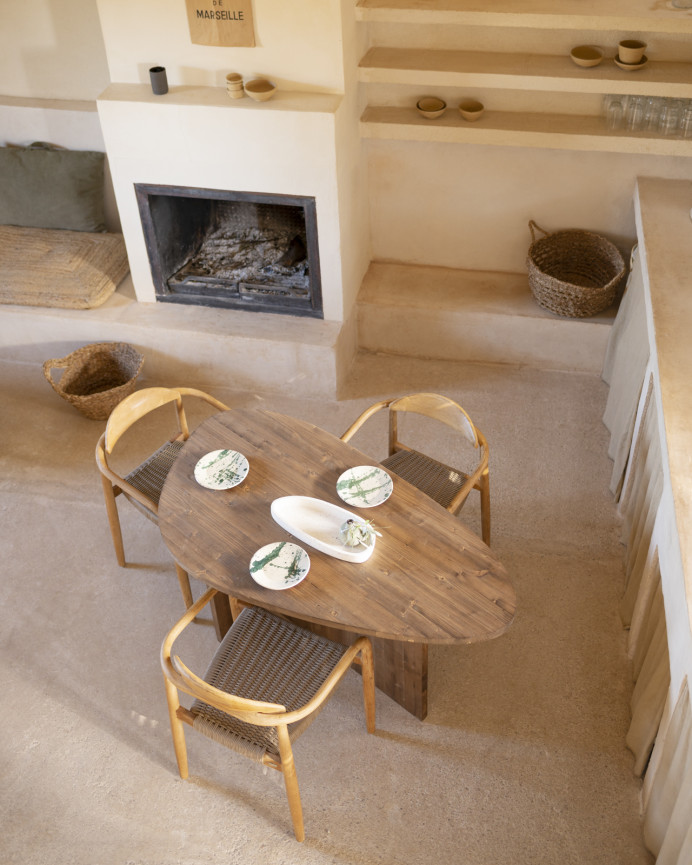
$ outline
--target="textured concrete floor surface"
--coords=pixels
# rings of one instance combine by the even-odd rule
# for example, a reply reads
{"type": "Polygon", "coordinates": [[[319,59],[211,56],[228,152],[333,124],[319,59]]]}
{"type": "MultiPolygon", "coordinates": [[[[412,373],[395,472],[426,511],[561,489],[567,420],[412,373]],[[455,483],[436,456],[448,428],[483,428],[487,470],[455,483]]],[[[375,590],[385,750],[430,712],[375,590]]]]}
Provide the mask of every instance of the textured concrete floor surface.
{"type": "MultiPolygon", "coordinates": [[[[351,671],[330,704],[294,747],[308,837],[302,846],[294,841],[281,778],[189,731],[190,779],[177,777],[158,658],[161,639],[183,610],[175,570],[157,529],[124,501],[120,507],[128,568],[115,562],[93,453],[104,423],[85,419],[48,387],[37,365],[0,364],[3,421],[0,442],[0,522],[4,572],[0,587],[0,721],[0,862],[15,865],[283,865],[428,865],[642,865],[653,862],[640,839],[639,782],[632,773],[632,756],[624,744],[632,683],[617,609],[624,577],[618,518],[608,487],[607,433],[600,421],[607,391],[598,377],[487,365],[431,363],[364,357],[355,366],[346,398],[333,403],[215,390],[229,405],[259,405],[292,414],[339,434],[367,404],[383,396],[423,390],[442,392],[460,401],[490,441],[493,547],[515,582],[519,606],[512,629],[496,640],[476,645],[430,647],[429,717],[421,723],[378,692],[376,735],[365,732],[359,677],[351,671]]],[[[212,628],[193,627],[180,652],[190,666],[202,665],[216,644],[212,628]]],[[[377,424],[353,444],[383,457],[384,428],[377,424]]],[[[479,506],[473,500],[459,518],[479,531],[479,506]]],[[[427,442],[443,456],[448,446],[442,436],[427,442]]]]}

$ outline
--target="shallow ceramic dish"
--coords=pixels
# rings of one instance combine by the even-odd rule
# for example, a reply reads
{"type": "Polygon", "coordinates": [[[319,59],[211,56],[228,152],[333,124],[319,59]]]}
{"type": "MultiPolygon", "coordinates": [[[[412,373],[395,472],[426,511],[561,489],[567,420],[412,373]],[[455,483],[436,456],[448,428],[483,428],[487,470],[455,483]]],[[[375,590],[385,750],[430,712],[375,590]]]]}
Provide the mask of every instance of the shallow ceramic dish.
{"type": "Polygon", "coordinates": [[[594,67],[600,64],[603,59],[603,51],[596,46],[584,45],[574,47],[571,51],[570,56],[574,63],[581,67],[594,67]]]}
{"type": "Polygon", "coordinates": [[[290,588],[301,582],[306,576],[310,567],[310,559],[305,550],[294,544],[287,542],[279,542],[266,545],[259,549],[252,557],[249,568],[252,579],[260,585],[268,589],[281,590],[290,588]]]}
{"type": "Polygon", "coordinates": [[[626,63],[620,60],[619,57],[615,57],[614,60],[615,64],[620,68],[626,71],[635,71],[640,69],[644,67],[647,63],[648,59],[645,54],[642,58],[640,62],[636,63],[626,63]]]}
{"type": "Polygon", "coordinates": [[[234,450],[223,449],[208,453],[197,462],[194,471],[195,480],[201,485],[209,489],[220,490],[233,488],[242,482],[248,474],[249,464],[245,456],[234,450]]]}
{"type": "Polygon", "coordinates": [[[393,489],[393,483],[389,474],[382,469],[372,466],[358,466],[345,471],[337,480],[336,491],[340,498],[348,505],[359,507],[374,507],[383,503],[391,496],[393,489]]]}
{"type": "Polygon", "coordinates": [[[263,78],[257,78],[245,83],[244,88],[246,94],[255,101],[267,101],[273,96],[276,90],[276,86],[270,80],[263,78]]]}
{"type": "Polygon", "coordinates": [[[416,107],[421,115],[429,119],[434,119],[442,115],[446,109],[446,102],[438,97],[428,96],[422,98],[417,102],[416,107]]]}
{"type": "Polygon", "coordinates": [[[459,103],[459,111],[464,119],[470,122],[476,122],[484,113],[484,105],[480,101],[472,99],[466,99],[459,103]]]}
{"type": "Polygon", "coordinates": [[[351,519],[358,523],[363,523],[363,519],[335,504],[307,496],[286,496],[274,500],[271,505],[271,513],[274,520],[287,531],[302,542],[335,558],[345,561],[360,563],[370,558],[374,549],[376,539],[374,535],[367,546],[350,547],[343,544],[338,537],[340,528],[347,520],[351,519]]]}

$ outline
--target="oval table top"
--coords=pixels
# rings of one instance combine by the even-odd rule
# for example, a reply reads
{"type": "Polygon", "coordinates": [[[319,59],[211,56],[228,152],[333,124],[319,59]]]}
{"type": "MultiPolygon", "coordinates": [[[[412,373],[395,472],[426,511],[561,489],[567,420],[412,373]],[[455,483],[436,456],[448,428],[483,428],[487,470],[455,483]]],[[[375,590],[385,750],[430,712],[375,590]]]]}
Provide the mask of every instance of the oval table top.
{"type": "Polygon", "coordinates": [[[234,409],[206,419],[189,437],[167,478],[159,503],[159,526],[165,542],[176,561],[193,576],[229,595],[286,616],[371,636],[422,643],[470,643],[502,635],[515,617],[515,593],[504,567],[475,533],[420,491],[393,474],[393,493],[387,501],[373,508],[357,508],[343,503],[336,493],[337,478],[350,467],[379,464],[331,434],[311,424],[272,412],[255,409],[234,409]],[[371,557],[363,563],[345,562],[302,543],[312,563],[306,579],[287,590],[261,588],[250,575],[249,564],[254,553],[269,542],[298,541],[272,519],[270,510],[273,499],[288,495],[309,496],[337,504],[374,523],[381,533],[371,557]],[[202,487],[194,478],[194,466],[208,452],[227,448],[241,452],[249,461],[249,472],[240,485],[222,491],[202,487]]]}

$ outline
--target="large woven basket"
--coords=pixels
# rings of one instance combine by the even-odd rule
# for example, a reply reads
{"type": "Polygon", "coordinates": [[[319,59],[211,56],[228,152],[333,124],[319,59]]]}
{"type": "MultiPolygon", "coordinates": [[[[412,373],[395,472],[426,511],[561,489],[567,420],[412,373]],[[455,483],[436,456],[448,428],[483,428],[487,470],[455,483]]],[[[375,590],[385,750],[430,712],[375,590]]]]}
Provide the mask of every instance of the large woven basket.
{"type": "Polygon", "coordinates": [[[106,420],[115,406],[135,390],[135,384],[144,360],[143,356],[127,343],[97,343],[81,347],[64,358],[47,360],[43,365],[44,376],[58,394],[72,405],[86,417],[95,420],[106,420]],[[65,370],[57,384],[53,379],[51,373],[53,368],[65,370]]]}
{"type": "Polygon", "coordinates": [[[615,300],[620,282],[625,272],[625,263],[618,249],[607,239],[594,233],[576,229],[560,231],[550,234],[530,220],[529,225],[533,241],[528,251],[527,262],[530,288],[537,303],[552,312],[567,317],[587,317],[597,314],[612,305],[615,300]],[[537,239],[536,230],[546,236],[537,239]]]}

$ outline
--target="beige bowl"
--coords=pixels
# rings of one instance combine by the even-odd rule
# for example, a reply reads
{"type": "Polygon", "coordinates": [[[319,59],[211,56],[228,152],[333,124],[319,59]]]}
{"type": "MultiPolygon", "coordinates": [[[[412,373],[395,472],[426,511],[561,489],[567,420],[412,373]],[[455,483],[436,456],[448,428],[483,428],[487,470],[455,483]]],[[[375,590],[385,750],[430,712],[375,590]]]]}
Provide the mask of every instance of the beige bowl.
{"type": "Polygon", "coordinates": [[[593,67],[599,65],[603,59],[603,51],[596,46],[582,45],[573,48],[570,54],[571,58],[575,64],[581,67],[593,67]]]}
{"type": "Polygon", "coordinates": [[[270,81],[264,78],[257,78],[245,83],[245,93],[251,98],[256,101],[267,101],[273,96],[276,90],[276,86],[270,81]]]}
{"type": "Polygon", "coordinates": [[[459,103],[459,111],[465,120],[471,122],[477,121],[483,114],[485,109],[483,103],[477,100],[471,99],[466,99],[459,103]]]}
{"type": "Polygon", "coordinates": [[[442,115],[446,109],[446,102],[438,97],[428,96],[422,98],[417,102],[416,107],[421,115],[429,119],[434,119],[442,115]]]}
{"type": "Polygon", "coordinates": [[[617,58],[624,64],[639,64],[642,60],[647,46],[644,42],[637,40],[624,40],[619,42],[618,47],[618,53],[617,58]]]}
{"type": "Polygon", "coordinates": [[[226,75],[226,87],[227,95],[232,99],[236,99],[243,98],[245,95],[242,76],[238,73],[230,73],[226,75]]]}

